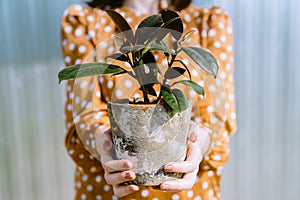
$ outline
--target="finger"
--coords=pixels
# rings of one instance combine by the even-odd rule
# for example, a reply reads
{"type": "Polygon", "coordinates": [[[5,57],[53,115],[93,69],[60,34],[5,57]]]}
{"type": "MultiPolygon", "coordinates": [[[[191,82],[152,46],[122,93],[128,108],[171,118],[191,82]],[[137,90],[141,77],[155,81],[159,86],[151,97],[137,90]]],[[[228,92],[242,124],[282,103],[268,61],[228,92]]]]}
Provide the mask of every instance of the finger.
{"type": "Polygon", "coordinates": [[[106,162],[102,162],[102,165],[105,171],[109,173],[115,172],[118,171],[124,171],[129,170],[133,168],[133,165],[131,161],[127,160],[123,159],[125,160],[110,160],[106,162]]]}
{"type": "Polygon", "coordinates": [[[112,141],[112,137],[111,128],[110,128],[105,131],[104,132],[105,136],[106,134],[107,139],[109,139],[109,141],[112,141]]]}
{"type": "Polygon", "coordinates": [[[198,137],[199,127],[195,122],[191,121],[190,124],[189,132],[190,132],[189,136],[188,137],[189,141],[193,142],[197,142],[198,137]]]}
{"type": "Polygon", "coordinates": [[[185,174],[182,179],[178,179],[170,181],[167,181],[161,184],[160,188],[163,190],[173,191],[177,191],[191,189],[195,183],[198,171],[198,169],[197,168],[194,172],[185,174]]]}
{"type": "Polygon", "coordinates": [[[126,196],[139,190],[139,187],[135,185],[131,185],[125,186],[115,185],[113,188],[114,194],[119,198],[126,196]]]}
{"type": "Polygon", "coordinates": [[[193,143],[188,146],[187,155],[187,157],[185,161],[176,162],[172,162],[168,163],[164,166],[164,170],[168,172],[173,172],[190,173],[197,169],[202,159],[201,149],[197,143],[193,143]]]}
{"type": "Polygon", "coordinates": [[[134,180],[135,178],[135,173],[131,171],[123,171],[125,172],[109,173],[105,173],[104,177],[105,177],[106,182],[111,185],[116,185],[127,181],[134,180]]]}

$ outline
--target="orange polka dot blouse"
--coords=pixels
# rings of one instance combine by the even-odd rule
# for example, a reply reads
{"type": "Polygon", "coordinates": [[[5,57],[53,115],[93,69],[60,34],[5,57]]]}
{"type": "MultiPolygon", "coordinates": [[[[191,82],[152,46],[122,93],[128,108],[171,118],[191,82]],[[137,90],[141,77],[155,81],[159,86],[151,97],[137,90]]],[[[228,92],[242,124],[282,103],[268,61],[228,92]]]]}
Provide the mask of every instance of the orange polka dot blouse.
{"type": "MultiPolygon", "coordinates": [[[[197,180],[192,189],[178,192],[166,192],[148,187],[141,187],[139,191],[121,199],[127,200],[132,199],[166,200],[177,199],[210,200],[221,199],[220,188],[220,182],[223,168],[229,156],[229,139],[236,131],[235,97],[234,92],[233,69],[232,26],[229,17],[222,9],[217,7],[209,8],[201,8],[191,5],[184,10],[180,12],[186,31],[194,29],[195,33],[191,36],[193,41],[212,52],[220,63],[219,76],[215,79],[211,78],[195,68],[191,72],[193,80],[204,86],[206,93],[205,97],[201,97],[186,89],[187,94],[193,103],[192,120],[207,128],[211,138],[211,149],[201,162],[197,180]]],[[[113,195],[112,187],[105,182],[103,170],[96,150],[95,135],[98,129],[110,127],[107,112],[107,102],[113,99],[121,98],[127,95],[139,97],[139,93],[134,90],[136,83],[128,78],[113,77],[106,75],[105,76],[82,78],[68,81],[66,88],[66,99],[65,110],[67,131],[65,141],[66,147],[70,156],[76,164],[74,183],[76,194],[74,200],[113,200],[118,198],[113,195]]],[[[62,31],[61,29],[63,55],[66,66],[93,61],[102,61],[108,55],[115,51],[112,36],[115,30],[115,26],[105,12],[97,8],[85,7],[78,5],[71,5],[64,13],[62,19],[62,31]]],[[[134,27],[143,19],[148,16],[123,7],[116,10],[126,18],[130,25],[134,27]]],[[[185,64],[192,65],[192,61],[183,57],[182,60],[185,64]]]]}

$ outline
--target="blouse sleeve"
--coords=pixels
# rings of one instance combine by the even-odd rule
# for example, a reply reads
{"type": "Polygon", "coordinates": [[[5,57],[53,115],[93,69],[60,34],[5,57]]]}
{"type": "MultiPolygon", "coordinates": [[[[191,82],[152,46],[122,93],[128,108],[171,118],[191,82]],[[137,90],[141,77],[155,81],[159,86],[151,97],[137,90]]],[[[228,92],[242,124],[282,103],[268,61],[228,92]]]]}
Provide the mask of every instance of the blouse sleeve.
{"type": "Polygon", "coordinates": [[[200,115],[204,122],[210,125],[212,131],[218,131],[218,133],[212,133],[218,136],[213,148],[205,158],[201,165],[203,169],[211,169],[218,170],[219,174],[227,161],[229,156],[229,138],[236,132],[237,128],[235,106],[235,102],[233,60],[233,49],[232,26],[229,16],[219,7],[213,7],[215,8],[204,10],[204,11],[201,23],[199,28],[201,36],[201,43],[202,47],[209,50],[217,59],[220,65],[218,76],[214,83],[207,85],[206,88],[207,92],[216,96],[211,97],[200,112],[200,115]],[[222,121],[222,126],[214,130],[214,125],[215,121],[222,121]],[[217,110],[221,111],[218,114],[217,110]]]}
{"type": "MultiPolygon", "coordinates": [[[[95,145],[95,134],[99,129],[103,129],[103,131],[109,127],[109,122],[107,114],[107,109],[105,101],[101,97],[101,92],[98,77],[94,76],[92,77],[82,78],[74,80],[68,80],[66,88],[66,101],[65,105],[66,125],[67,130],[66,145],[70,155],[75,162],[83,158],[85,154],[89,156],[89,152],[94,157],[99,158],[95,145]]],[[[64,61],[66,66],[94,61],[94,54],[95,44],[100,41],[96,37],[95,31],[102,28],[97,23],[93,23],[99,15],[95,16],[91,10],[85,10],[90,8],[84,8],[79,5],[73,5],[64,12],[61,23],[62,53],[63,51],[64,61]]]]}

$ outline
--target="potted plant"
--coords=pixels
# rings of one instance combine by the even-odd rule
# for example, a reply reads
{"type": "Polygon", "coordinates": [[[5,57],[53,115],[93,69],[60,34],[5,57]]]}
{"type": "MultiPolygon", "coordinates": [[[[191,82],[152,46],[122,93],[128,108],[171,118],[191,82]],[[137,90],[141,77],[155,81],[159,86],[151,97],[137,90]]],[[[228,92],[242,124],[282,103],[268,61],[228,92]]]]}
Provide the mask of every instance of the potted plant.
{"type": "Polygon", "coordinates": [[[118,62],[125,62],[130,65],[130,69],[125,68],[117,64],[105,62],[98,62],[79,64],[62,69],[58,74],[59,82],[70,79],[108,74],[114,75],[128,75],[135,79],[139,85],[139,89],[143,96],[138,99],[133,98],[120,101],[108,102],[108,112],[112,129],[112,136],[117,159],[130,159],[136,163],[135,169],[136,177],[133,183],[141,185],[157,185],[168,179],[180,178],[182,174],[164,172],[163,167],[166,163],[175,161],[184,160],[186,155],[186,146],[189,128],[191,113],[191,103],[177,86],[181,84],[189,87],[195,91],[198,95],[204,95],[204,89],[192,80],[189,67],[177,57],[179,53],[184,52],[189,58],[193,60],[198,67],[216,77],[219,68],[218,63],[214,56],[205,50],[195,46],[185,46],[185,42],[193,31],[183,34],[183,24],[179,15],[175,12],[170,10],[166,10],[159,14],[152,15],[144,19],[138,26],[135,32],[120,14],[112,10],[107,10],[106,12],[114,22],[118,32],[115,36],[115,42],[118,47],[119,52],[110,55],[105,59],[112,59],[118,62]],[[168,60],[167,65],[164,70],[161,70],[153,53],[154,51],[159,52],[168,60]],[[172,38],[171,46],[164,42],[164,38],[172,38]],[[184,74],[188,74],[188,78],[183,77],[184,74]]]}

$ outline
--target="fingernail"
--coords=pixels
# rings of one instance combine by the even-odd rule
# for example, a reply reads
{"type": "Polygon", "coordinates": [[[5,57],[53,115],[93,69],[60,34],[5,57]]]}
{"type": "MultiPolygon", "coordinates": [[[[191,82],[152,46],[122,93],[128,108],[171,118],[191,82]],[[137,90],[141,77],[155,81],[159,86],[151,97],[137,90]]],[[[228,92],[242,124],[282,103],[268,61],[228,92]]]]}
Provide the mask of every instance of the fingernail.
{"type": "Polygon", "coordinates": [[[123,165],[123,167],[127,169],[131,169],[132,168],[132,164],[129,162],[125,162],[123,165]]]}
{"type": "Polygon", "coordinates": [[[129,189],[130,187],[130,190],[134,191],[138,191],[139,189],[139,187],[135,185],[130,185],[129,189]]]}
{"type": "Polygon", "coordinates": [[[127,174],[126,172],[125,178],[129,180],[133,179],[134,178],[134,174],[132,172],[128,172],[127,174]]]}
{"type": "Polygon", "coordinates": [[[194,132],[193,131],[190,135],[190,140],[194,142],[197,140],[197,134],[194,132]]]}
{"type": "Polygon", "coordinates": [[[168,170],[172,170],[173,169],[173,165],[172,164],[169,164],[165,165],[164,169],[168,170]]]}
{"type": "Polygon", "coordinates": [[[110,148],[111,146],[111,142],[107,140],[106,142],[105,140],[104,146],[105,151],[106,150],[110,148]]]}
{"type": "Polygon", "coordinates": [[[162,184],[161,187],[161,189],[165,190],[170,188],[170,185],[166,184],[162,184]]]}

